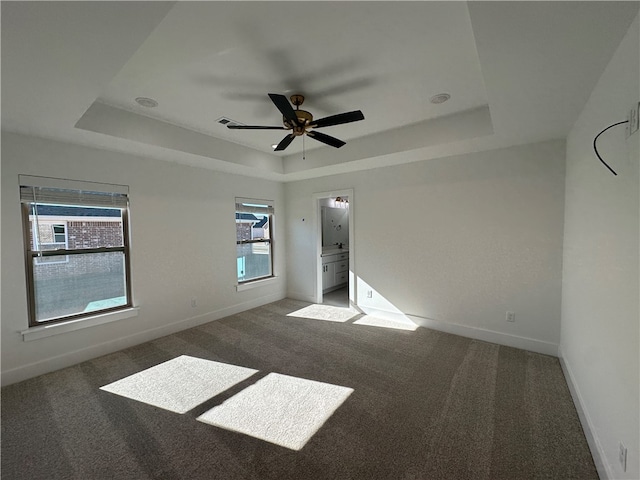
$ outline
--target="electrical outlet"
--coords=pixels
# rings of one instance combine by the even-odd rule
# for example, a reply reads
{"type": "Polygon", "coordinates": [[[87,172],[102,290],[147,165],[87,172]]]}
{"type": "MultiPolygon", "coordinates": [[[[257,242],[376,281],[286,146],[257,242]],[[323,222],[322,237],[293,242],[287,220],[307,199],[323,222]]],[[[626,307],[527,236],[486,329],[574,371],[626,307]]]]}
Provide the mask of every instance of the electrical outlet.
{"type": "Polygon", "coordinates": [[[197,307],[197,300],[194,296],[191,300],[191,307],[193,308],[197,307]]]}
{"type": "Polygon", "coordinates": [[[619,444],[619,462],[622,468],[622,472],[626,472],[627,460],[627,449],[621,441],[619,444]]]}
{"type": "Polygon", "coordinates": [[[507,311],[506,314],[506,321],[509,322],[515,322],[515,312],[507,311]]]}
{"type": "Polygon", "coordinates": [[[633,134],[638,131],[639,127],[640,119],[640,102],[639,102],[630,109],[628,117],[629,124],[628,129],[629,136],[633,134]]]}

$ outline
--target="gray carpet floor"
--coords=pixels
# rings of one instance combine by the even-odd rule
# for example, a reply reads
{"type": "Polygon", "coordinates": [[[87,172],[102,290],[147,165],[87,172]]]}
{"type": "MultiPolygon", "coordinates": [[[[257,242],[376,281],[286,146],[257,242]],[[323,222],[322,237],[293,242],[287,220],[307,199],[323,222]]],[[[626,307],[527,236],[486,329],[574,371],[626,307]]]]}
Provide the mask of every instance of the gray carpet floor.
{"type": "Polygon", "coordinates": [[[399,480],[436,479],[598,479],[597,473],[557,358],[424,329],[404,331],[353,324],[353,320],[342,323],[292,317],[286,315],[309,304],[288,299],[274,303],[23,382],[2,388],[2,433],[1,472],[3,480],[104,479],[211,479],[230,480],[380,479],[399,480]],[[352,388],[353,392],[298,452],[248,435],[196,421],[197,417],[247,388],[260,378],[272,372],[352,388]],[[182,355],[253,368],[260,372],[182,415],[101,390],[100,387],[182,355]]]}

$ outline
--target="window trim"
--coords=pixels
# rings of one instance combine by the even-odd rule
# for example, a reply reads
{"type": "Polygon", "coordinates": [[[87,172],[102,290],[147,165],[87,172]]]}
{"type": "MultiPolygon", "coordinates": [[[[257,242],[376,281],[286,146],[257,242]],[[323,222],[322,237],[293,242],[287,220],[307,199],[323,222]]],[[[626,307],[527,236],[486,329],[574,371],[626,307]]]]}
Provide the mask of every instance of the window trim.
{"type": "Polygon", "coordinates": [[[137,316],[139,311],[139,307],[129,307],[131,308],[110,312],[103,311],[93,312],[94,315],[84,318],[58,322],[49,324],[39,325],[20,332],[23,337],[23,341],[27,342],[74,331],[105,324],[137,316]]]}
{"type": "MultiPolygon", "coordinates": [[[[120,208],[121,214],[123,245],[118,247],[106,247],[68,250],[68,248],[51,250],[33,250],[30,235],[30,203],[21,200],[21,205],[23,229],[23,239],[25,260],[27,295],[28,325],[30,329],[58,324],[63,324],[80,320],[90,319],[100,315],[133,309],[129,237],[129,217],[128,206],[122,207],[105,207],[109,208],[120,208]],[[95,253],[106,253],[120,250],[124,255],[125,271],[125,285],[126,303],[119,306],[62,316],[40,321],[36,320],[36,303],[33,258],[60,255],[79,255],[95,253]]],[[[75,181],[65,180],[65,189],[76,190],[75,181]]],[[[21,185],[30,183],[21,177],[21,185]]],[[[65,225],[65,237],[69,234],[65,225]]],[[[61,182],[60,178],[49,180],[61,182]]],[[[42,177],[25,177],[29,179],[42,177]]],[[[88,182],[81,182],[84,186],[88,182]]],[[[115,188],[122,187],[113,185],[115,188]]]]}
{"type": "Polygon", "coordinates": [[[252,289],[258,287],[266,286],[272,284],[279,278],[275,275],[269,277],[265,277],[257,280],[236,284],[236,291],[243,291],[252,289]]]}

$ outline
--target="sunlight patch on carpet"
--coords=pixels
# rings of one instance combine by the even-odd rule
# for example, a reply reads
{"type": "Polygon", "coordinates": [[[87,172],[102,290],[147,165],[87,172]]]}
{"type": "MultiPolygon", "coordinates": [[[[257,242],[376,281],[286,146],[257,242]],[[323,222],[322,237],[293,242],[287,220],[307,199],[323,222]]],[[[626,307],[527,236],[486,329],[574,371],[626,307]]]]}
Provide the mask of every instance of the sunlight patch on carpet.
{"type": "Polygon", "coordinates": [[[291,313],[286,316],[336,322],[345,322],[355,317],[358,313],[348,308],[317,304],[313,304],[291,313]]]}
{"type": "Polygon", "coordinates": [[[355,325],[363,325],[379,327],[402,330],[414,331],[419,327],[417,325],[407,318],[389,319],[370,315],[366,315],[352,323],[355,325]]]}
{"type": "Polygon", "coordinates": [[[255,374],[258,370],[183,355],[104,386],[99,389],[177,413],[184,413],[255,374]]]}
{"type": "Polygon", "coordinates": [[[300,450],[354,390],[350,388],[274,373],[270,373],[252,385],[243,390],[220,405],[213,408],[196,419],[208,424],[244,434],[294,450],[300,450]]]}

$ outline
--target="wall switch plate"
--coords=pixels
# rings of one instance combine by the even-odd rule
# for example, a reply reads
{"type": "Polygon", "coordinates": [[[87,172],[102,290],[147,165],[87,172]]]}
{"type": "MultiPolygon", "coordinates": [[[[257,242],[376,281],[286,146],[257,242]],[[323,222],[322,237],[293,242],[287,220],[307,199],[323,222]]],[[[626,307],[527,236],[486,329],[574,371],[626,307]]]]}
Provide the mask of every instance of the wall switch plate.
{"type": "Polygon", "coordinates": [[[619,461],[623,472],[626,472],[627,460],[627,449],[622,442],[620,442],[619,447],[619,461]]]}
{"type": "Polygon", "coordinates": [[[638,131],[639,127],[640,119],[639,120],[640,114],[640,102],[639,102],[630,109],[628,118],[629,122],[628,128],[629,136],[633,134],[638,131]]]}
{"type": "Polygon", "coordinates": [[[197,300],[194,296],[191,300],[191,307],[193,308],[197,307],[197,300]]]}
{"type": "Polygon", "coordinates": [[[372,290],[367,290],[367,298],[372,298],[372,290]]]}
{"type": "Polygon", "coordinates": [[[506,314],[506,321],[509,322],[515,322],[515,312],[507,311],[506,314]]]}

